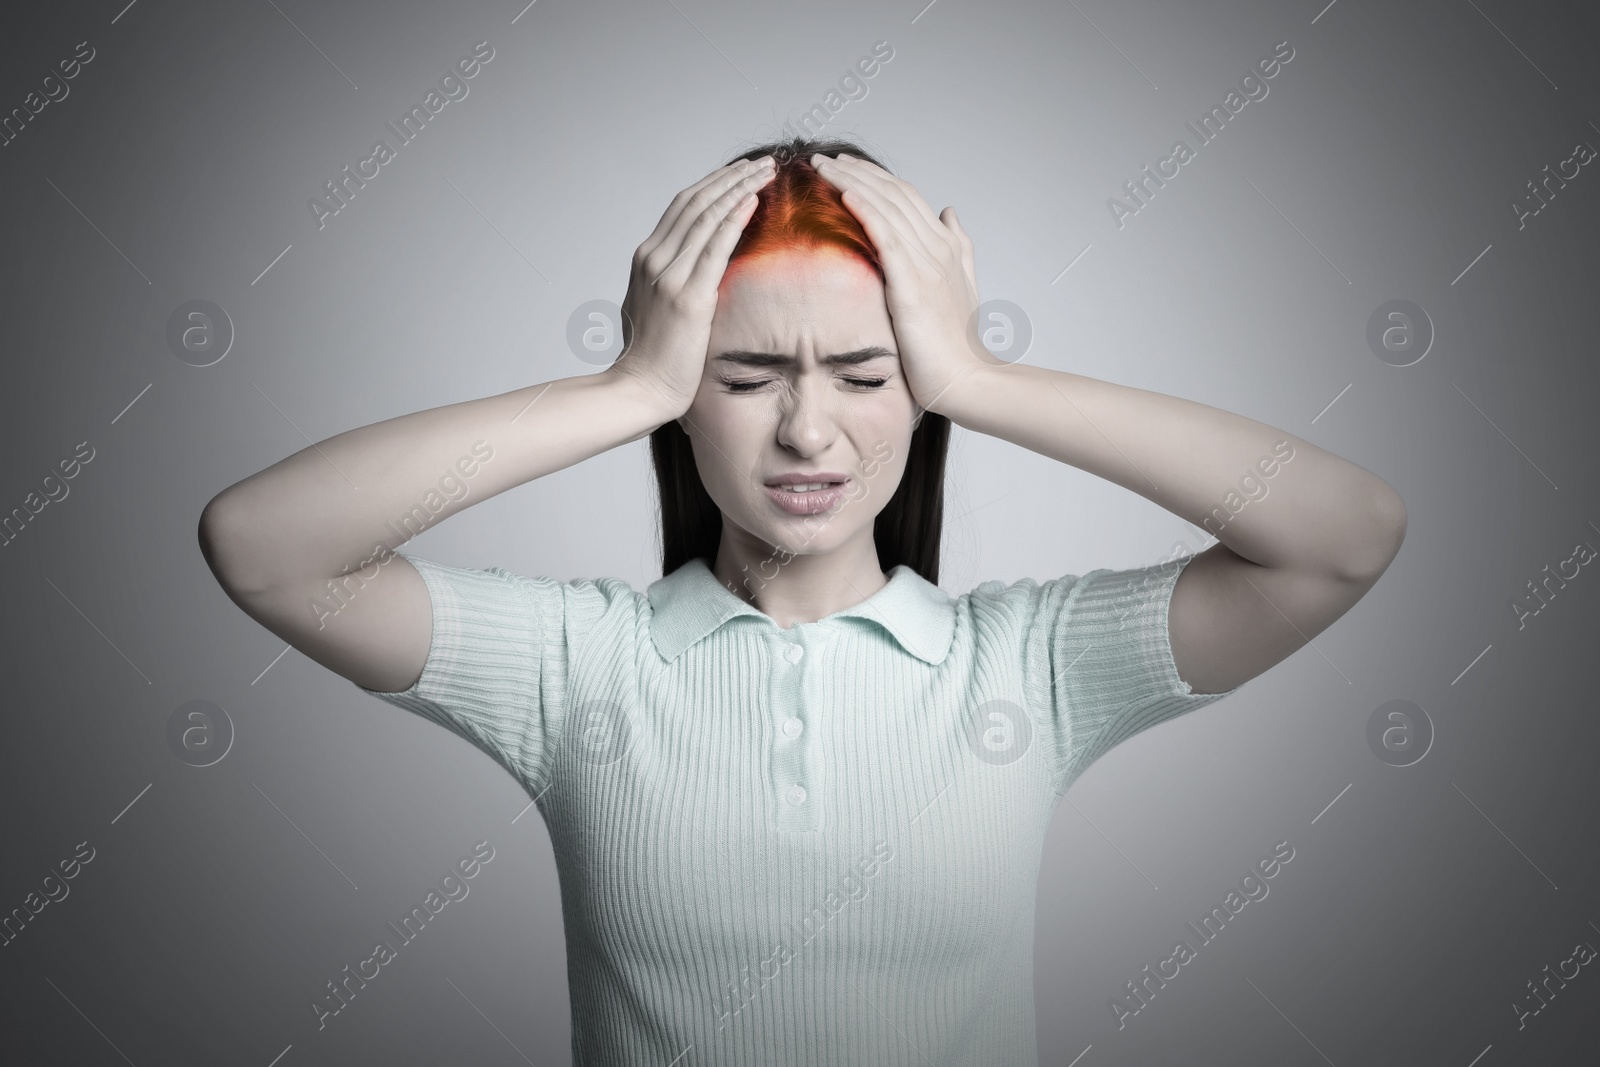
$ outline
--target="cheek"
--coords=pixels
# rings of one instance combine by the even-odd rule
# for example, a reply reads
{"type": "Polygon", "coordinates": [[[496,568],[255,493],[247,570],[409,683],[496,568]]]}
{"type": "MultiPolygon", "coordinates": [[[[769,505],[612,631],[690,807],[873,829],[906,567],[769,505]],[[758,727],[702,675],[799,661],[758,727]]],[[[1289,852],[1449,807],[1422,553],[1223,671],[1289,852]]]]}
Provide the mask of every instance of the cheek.
{"type": "MultiPolygon", "coordinates": [[[[845,502],[853,503],[857,502],[866,496],[869,491],[866,484],[860,478],[852,480],[844,493],[845,502]]],[[[863,474],[868,477],[872,477],[872,472],[864,469],[863,474]]]]}
{"type": "Polygon", "coordinates": [[[743,501],[759,497],[762,491],[754,472],[765,442],[771,433],[771,421],[760,414],[758,405],[732,402],[741,399],[713,393],[699,400],[686,414],[684,430],[689,433],[696,465],[703,483],[715,502],[724,509],[741,506],[743,501]]]}

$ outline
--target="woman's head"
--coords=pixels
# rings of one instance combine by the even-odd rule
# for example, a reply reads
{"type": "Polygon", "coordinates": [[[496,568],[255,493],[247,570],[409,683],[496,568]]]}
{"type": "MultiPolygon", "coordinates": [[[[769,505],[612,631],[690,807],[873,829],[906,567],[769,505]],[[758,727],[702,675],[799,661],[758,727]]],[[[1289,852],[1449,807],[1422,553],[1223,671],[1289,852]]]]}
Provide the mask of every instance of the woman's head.
{"type": "Polygon", "coordinates": [[[758,193],[758,204],[731,256],[719,290],[704,375],[694,402],[683,417],[660,426],[651,436],[651,451],[661,497],[663,574],[698,556],[713,564],[724,536],[744,542],[757,558],[827,553],[869,538],[885,571],[903,563],[937,583],[944,464],[950,422],[917,406],[903,376],[885,299],[882,267],[872,242],[834,188],[809,165],[810,155],[847,153],[883,166],[873,156],[848,141],[797,139],[753,148],[729,161],[774,156],[777,173],[758,193]],[[802,516],[783,509],[768,494],[767,483],[792,472],[830,472],[848,479],[841,504],[830,512],[802,516]]]}

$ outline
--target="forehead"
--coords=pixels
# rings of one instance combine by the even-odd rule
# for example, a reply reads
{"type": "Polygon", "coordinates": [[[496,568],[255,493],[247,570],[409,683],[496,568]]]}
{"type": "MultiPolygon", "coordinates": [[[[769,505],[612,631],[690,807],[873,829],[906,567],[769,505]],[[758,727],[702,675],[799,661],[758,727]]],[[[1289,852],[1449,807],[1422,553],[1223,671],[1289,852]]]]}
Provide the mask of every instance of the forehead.
{"type": "Polygon", "coordinates": [[[824,338],[867,332],[893,335],[882,284],[872,267],[857,257],[842,250],[827,248],[762,254],[742,258],[729,266],[719,287],[713,330],[719,338],[780,343],[801,336],[824,338]]]}

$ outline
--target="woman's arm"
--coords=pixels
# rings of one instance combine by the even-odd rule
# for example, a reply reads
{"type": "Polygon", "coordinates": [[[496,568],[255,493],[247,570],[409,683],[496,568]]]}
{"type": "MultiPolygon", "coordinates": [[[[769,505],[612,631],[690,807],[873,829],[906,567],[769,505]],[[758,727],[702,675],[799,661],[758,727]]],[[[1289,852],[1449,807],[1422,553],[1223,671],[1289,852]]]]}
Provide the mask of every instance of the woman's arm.
{"type": "Polygon", "coordinates": [[[435,408],[348,431],[297,453],[219,493],[204,509],[198,532],[203,555],[226,592],[247,614],[316,661],[365,688],[389,693],[406,689],[419,680],[431,648],[431,600],[420,573],[392,551],[410,538],[470,505],[648,434],[688,409],[704,370],[710,326],[727,260],[756,204],[755,191],[772,178],[772,160],[767,158],[720,167],[677,194],[633,257],[623,311],[624,353],[604,372],[548,382],[499,395],[435,408]]]}
{"type": "Polygon", "coordinates": [[[1185,567],[1173,590],[1168,626],[1178,674],[1199,694],[1231,689],[1287,657],[1351,608],[1375,582],[1399,550],[1407,523],[1399,494],[1373,473],[1263,423],[1183,399],[1039,367],[1004,363],[983,350],[974,319],[978,306],[973,245],[950,207],[937,217],[915,188],[868,162],[845,156],[812,158],[865,228],[884,262],[887,302],[908,384],[921,405],[967,428],[999,437],[1129,488],[1220,538],[1185,567]],[[1239,490],[1246,477],[1271,488],[1244,507],[1239,490]]]}
{"type": "Polygon", "coordinates": [[[347,431],[298,452],[225,489],[209,502],[200,518],[199,537],[204,556],[225,592],[251,617],[319,663],[362,686],[381,691],[401,691],[417,680],[426,659],[432,634],[429,596],[416,570],[391,550],[468,506],[648,434],[673,415],[639,378],[611,371],[561,379],[502,394],[421,411],[347,431]]]}
{"type": "Polygon", "coordinates": [[[1373,473],[1286,432],[1239,415],[1184,399],[1040,367],[978,361],[929,408],[964,427],[1009,441],[1127,487],[1220,539],[1188,564],[1173,590],[1169,621],[1174,661],[1182,678],[1201,694],[1229,690],[1284,659],[1349,610],[1370,589],[1399,550],[1407,523],[1399,493],[1373,473]]]}

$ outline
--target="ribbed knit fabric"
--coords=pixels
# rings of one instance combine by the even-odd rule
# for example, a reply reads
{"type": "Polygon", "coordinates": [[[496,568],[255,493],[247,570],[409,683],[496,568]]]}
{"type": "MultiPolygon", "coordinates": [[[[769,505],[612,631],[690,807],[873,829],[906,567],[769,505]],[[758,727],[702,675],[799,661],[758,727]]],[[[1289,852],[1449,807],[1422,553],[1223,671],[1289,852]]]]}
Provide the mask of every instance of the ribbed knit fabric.
{"type": "Polygon", "coordinates": [[[1057,800],[1092,761],[1137,732],[1232,693],[1194,694],[1175,672],[1167,623],[1172,588],[1188,559],[1044,581],[986,582],[954,600],[908,567],[895,567],[886,586],[856,607],[787,630],[722,586],[699,558],[638,592],[618,578],[561,581],[445,566],[409,556],[432,600],[433,641],[419,682],[402,693],[365,691],[447,727],[483,749],[525,785],[548,825],[560,877],[576,1067],[928,1067],[1036,1067],[1033,985],[1034,902],[1043,843],[1057,800]]]}

